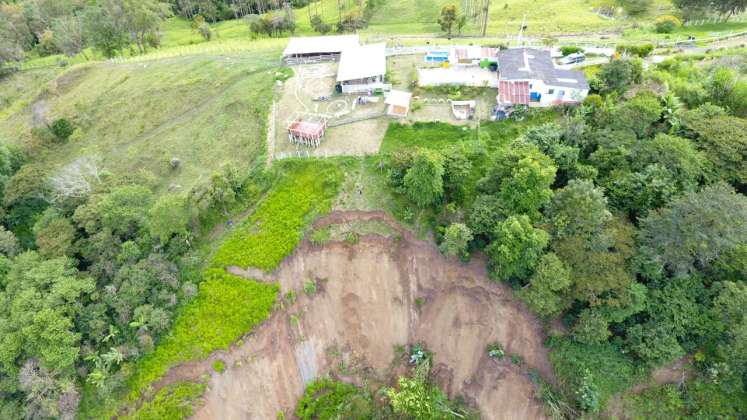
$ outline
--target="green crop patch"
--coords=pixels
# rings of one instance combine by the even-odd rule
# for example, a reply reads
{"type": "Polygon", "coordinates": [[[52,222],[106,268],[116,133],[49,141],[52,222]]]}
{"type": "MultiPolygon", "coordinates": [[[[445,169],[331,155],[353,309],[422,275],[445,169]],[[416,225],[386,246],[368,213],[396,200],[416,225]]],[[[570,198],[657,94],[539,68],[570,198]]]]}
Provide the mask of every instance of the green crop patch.
{"type": "Polygon", "coordinates": [[[283,177],[260,204],[254,214],[241,223],[221,246],[213,257],[212,266],[222,268],[227,266],[254,267],[269,271],[273,269],[295,248],[302,238],[304,229],[315,217],[328,211],[341,183],[341,173],[332,163],[321,161],[297,161],[284,164],[283,177]]]}
{"type": "Polygon", "coordinates": [[[220,269],[207,269],[197,297],[186,305],[176,318],[172,331],[164,337],[153,352],[140,359],[134,367],[134,373],[129,382],[130,395],[134,400],[150,384],[157,380],[171,367],[183,362],[207,357],[214,350],[227,348],[233,342],[250,331],[269,316],[279,290],[277,284],[267,284],[241,278],[227,273],[220,269]]]}

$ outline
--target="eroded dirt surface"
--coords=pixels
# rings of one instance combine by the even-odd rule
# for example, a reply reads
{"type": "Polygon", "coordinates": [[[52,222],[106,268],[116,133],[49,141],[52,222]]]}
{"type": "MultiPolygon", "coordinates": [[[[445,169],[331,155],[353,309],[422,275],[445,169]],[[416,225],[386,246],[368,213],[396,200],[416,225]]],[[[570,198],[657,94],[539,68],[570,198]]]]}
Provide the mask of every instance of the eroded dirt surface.
{"type": "MultiPolygon", "coordinates": [[[[510,289],[488,281],[482,260],[467,265],[443,257],[432,243],[417,240],[381,212],[336,212],[317,222],[317,227],[359,220],[382,220],[399,232],[399,239],[389,239],[374,235],[363,236],[356,244],[338,242],[316,247],[305,241],[272,275],[280,282],[283,294],[294,289],[298,297],[296,301],[275,312],[269,320],[229,351],[214,353],[208,361],[173,368],[164,381],[196,379],[207,372],[211,375],[203,403],[194,416],[199,419],[273,419],[280,412],[291,413],[306,384],[315,378],[332,372],[346,380],[357,381],[364,377],[386,382],[396,376],[391,370],[396,346],[423,341],[434,354],[433,371],[437,380],[450,397],[460,395],[476,406],[487,419],[531,419],[543,417],[543,406],[534,396],[534,387],[526,375],[527,368],[535,369],[548,381],[554,381],[540,322],[513,298],[510,289]],[[499,361],[487,357],[486,346],[495,341],[502,343],[507,353],[520,355],[524,361],[523,368],[513,365],[506,359],[499,361]],[[227,368],[223,374],[214,373],[209,366],[215,358],[225,360],[227,368]],[[307,281],[317,281],[317,292],[309,297],[302,290],[307,281]]],[[[257,274],[232,268],[235,274],[257,274]]]]}

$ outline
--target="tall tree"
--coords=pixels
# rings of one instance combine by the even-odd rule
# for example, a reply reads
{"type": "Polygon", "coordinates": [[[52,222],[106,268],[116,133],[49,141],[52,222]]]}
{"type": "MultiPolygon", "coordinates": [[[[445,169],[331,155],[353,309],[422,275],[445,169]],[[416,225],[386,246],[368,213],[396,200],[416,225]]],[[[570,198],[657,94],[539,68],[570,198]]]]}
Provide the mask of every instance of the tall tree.
{"type": "Polygon", "coordinates": [[[549,236],[544,230],[533,227],[528,216],[522,215],[509,217],[504,221],[498,222],[494,232],[495,240],[485,249],[489,259],[489,265],[491,277],[498,280],[525,279],[532,274],[536,265],[542,256],[543,252],[549,241],[549,236]]]}
{"type": "Polygon", "coordinates": [[[441,28],[441,30],[447,33],[447,37],[450,39],[452,35],[453,28],[458,19],[459,15],[458,9],[456,5],[452,4],[453,5],[447,5],[442,8],[438,22],[441,28]]]}
{"type": "Polygon", "coordinates": [[[747,197],[737,193],[727,184],[720,183],[703,188],[703,191],[690,193],[674,201],[667,207],[654,211],[641,221],[639,236],[640,243],[638,259],[641,272],[652,278],[659,278],[668,271],[675,275],[685,275],[709,268],[718,257],[733,250],[739,245],[747,242],[747,197]]]}
{"type": "Polygon", "coordinates": [[[553,226],[554,232],[557,237],[578,236],[586,238],[601,233],[603,226],[613,217],[607,208],[607,200],[602,191],[594,186],[592,182],[587,180],[571,180],[567,186],[557,192],[548,206],[546,213],[553,226]]]}
{"type": "Polygon", "coordinates": [[[420,207],[426,207],[433,204],[443,196],[443,181],[444,169],[443,158],[438,154],[429,150],[422,149],[415,154],[412,167],[407,172],[404,178],[404,185],[407,195],[414,203],[420,207]]]}

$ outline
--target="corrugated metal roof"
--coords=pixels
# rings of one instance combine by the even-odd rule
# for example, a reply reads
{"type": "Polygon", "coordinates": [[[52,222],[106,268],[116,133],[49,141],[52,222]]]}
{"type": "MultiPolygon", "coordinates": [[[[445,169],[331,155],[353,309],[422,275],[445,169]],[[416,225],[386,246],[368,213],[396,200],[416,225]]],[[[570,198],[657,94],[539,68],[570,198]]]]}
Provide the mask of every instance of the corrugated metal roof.
{"type": "Polygon", "coordinates": [[[530,48],[513,48],[498,52],[497,56],[501,80],[542,80],[547,86],[570,87],[581,89],[589,89],[588,83],[583,72],[579,71],[556,69],[549,52],[530,48]]]}
{"type": "Polygon", "coordinates": [[[511,104],[516,105],[520,104],[527,105],[529,104],[529,82],[525,81],[509,81],[501,80],[499,86],[499,94],[500,102],[504,104],[511,104]]]}
{"type": "Polygon", "coordinates": [[[385,53],[386,43],[380,43],[355,47],[346,49],[342,52],[338,69],[337,82],[361,79],[386,74],[386,55],[385,53]]]}
{"type": "Polygon", "coordinates": [[[291,38],[283,54],[284,56],[288,56],[304,54],[324,54],[341,53],[343,50],[360,45],[359,35],[338,35],[334,36],[298,37],[291,38]]]}

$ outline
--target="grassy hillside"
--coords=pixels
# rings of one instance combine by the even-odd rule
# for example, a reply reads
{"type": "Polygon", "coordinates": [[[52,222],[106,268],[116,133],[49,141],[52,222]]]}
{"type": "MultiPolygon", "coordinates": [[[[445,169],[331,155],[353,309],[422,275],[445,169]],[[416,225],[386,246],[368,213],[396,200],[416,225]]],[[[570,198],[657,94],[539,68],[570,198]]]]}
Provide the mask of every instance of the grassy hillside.
{"type": "Polygon", "coordinates": [[[176,57],[167,59],[119,64],[93,64],[74,67],[55,78],[57,69],[46,69],[20,73],[0,83],[0,92],[11,92],[0,108],[0,141],[18,145],[34,152],[53,171],[80,157],[90,157],[98,160],[103,168],[117,176],[136,176],[159,189],[174,184],[187,188],[212,174],[212,170],[230,162],[246,169],[264,150],[264,137],[267,111],[269,107],[277,63],[277,51],[269,50],[246,55],[217,58],[210,56],[176,57]],[[48,121],[63,117],[73,122],[77,130],[66,143],[50,145],[33,136],[34,114],[48,121]],[[178,170],[173,170],[168,162],[176,156],[182,163],[178,170]]]}

